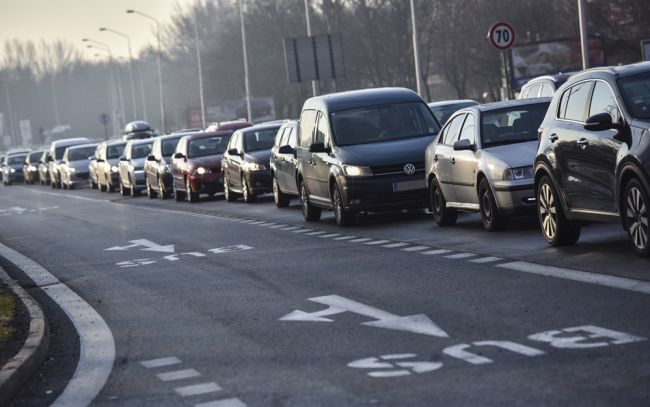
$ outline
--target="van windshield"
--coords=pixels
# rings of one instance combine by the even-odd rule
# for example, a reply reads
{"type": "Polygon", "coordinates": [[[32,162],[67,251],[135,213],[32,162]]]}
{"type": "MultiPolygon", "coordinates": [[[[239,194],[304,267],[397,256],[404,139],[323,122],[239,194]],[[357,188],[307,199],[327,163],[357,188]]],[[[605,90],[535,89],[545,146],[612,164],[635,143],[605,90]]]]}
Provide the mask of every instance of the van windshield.
{"type": "Polygon", "coordinates": [[[381,142],[418,137],[431,136],[438,133],[440,128],[433,115],[426,104],[417,102],[399,103],[365,107],[335,112],[331,113],[332,132],[337,146],[346,146],[381,142]]]}

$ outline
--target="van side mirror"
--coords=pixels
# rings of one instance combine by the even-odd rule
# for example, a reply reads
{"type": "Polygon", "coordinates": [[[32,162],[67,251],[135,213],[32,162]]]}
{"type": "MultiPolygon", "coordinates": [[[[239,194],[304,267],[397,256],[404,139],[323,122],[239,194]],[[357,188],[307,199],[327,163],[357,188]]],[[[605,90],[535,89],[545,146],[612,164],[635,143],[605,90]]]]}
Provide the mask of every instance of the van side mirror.
{"type": "Polygon", "coordinates": [[[121,156],[119,159],[119,161],[128,161],[127,157],[125,156],[121,156]]]}
{"type": "Polygon", "coordinates": [[[178,159],[184,159],[186,158],[184,154],[180,152],[174,154],[173,158],[178,159]]]}
{"type": "Polygon", "coordinates": [[[54,157],[48,156],[47,158],[47,162],[51,162],[54,161],[53,158],[54,157]]]}
{"type": "Polygon", "coordinates": [[[154,161],[155,163],[156,159],[154,155],[148,155],[146,159],[148,161],[154,161]]]}
{"type": "Polygon", "coordinates": [[[456,151],[472,150],[473,146],[470,140],[468,139],[457,140],[453,145],[453,150],[456,151]]]}
{"type": "Polygon", "coordinates": [[[280,154],[291,154],[291,155],[295,154],[295,150],[289,145],[284,145],[279,147],[278,152],[280,154]]]}
{"type": "Polygon", "coordinates": [[[309,152],[314,153],[324,153],[329,152],[329,149],[325,147],[324,143],[322,142],[315,142],[309,145],[309,152]]]}
{"type": "Polygon", "coordinates": [[[617,126],[613,123],[611,115],[608,113],[600,113],[589,117],[586,121],[584,125],[584,129],[591,131],[602,131],[612,129],[617,126]]]}
{"type": "Polygon", "coordinates": [[[240,156],[242,155],[237,148],[231,148],[233,149],[229,149],[227,152],[229,155],[240,156]]]}

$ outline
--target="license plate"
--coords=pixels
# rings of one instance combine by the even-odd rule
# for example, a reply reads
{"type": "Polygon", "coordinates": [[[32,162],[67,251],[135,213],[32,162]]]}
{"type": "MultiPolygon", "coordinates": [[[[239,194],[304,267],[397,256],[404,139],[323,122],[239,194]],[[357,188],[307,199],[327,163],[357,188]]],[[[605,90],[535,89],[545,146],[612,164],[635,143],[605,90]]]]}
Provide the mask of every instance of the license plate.
{"type": "Polygon", "coordinates": [[[399,192],[416,190],[420,189],[424,189],[425,185],[424,180],[414,180],[410,181],[397,182],[393,183],[393,192],[399,192]]]}

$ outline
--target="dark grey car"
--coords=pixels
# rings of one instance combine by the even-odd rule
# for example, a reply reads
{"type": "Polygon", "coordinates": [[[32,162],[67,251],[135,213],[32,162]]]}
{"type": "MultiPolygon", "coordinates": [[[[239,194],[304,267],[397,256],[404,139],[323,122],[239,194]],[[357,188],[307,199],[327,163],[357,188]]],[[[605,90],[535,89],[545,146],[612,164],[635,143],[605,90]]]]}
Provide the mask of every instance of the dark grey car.
{"type": "Polygon", "coordinates": [[[122,141],[113,141],[100,144],[95,166],[95,170],[97,175],[97,179],[98,187],[100,191],[114,192],[119,184],[119,171],[118,167],[119,159],[122,156],[126,142],[122,141]]]}
{"type": "Polygon", "coordinates": [[[78,186],[87,184],[89,179],[89,157],[93,155],[98,144],[85,144],[66,148],[62,162],[59,167],[59,171],[61,180],[62,189],[74,189],[78,186]]]}
{"type": "Polygon", "coordinates": [[[137,140],[133,139],[127,143],[118,165],[119,169],[120,185],[120,192],[122,196],[130,195],[133,196],[138,196],[146,187],[144,168],[144,164],[146,157],[150,154],[153,143],[153,139],[143,139],[137,140]]]}

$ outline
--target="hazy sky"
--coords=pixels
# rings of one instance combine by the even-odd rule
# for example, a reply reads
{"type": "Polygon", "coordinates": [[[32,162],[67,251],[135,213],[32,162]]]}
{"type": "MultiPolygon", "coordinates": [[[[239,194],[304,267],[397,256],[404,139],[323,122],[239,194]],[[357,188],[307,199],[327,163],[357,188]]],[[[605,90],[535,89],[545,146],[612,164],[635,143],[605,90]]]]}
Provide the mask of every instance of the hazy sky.
{"type": "MultiPolygon", "coordinates": [[[[96,50],[85,50],[80,38],[87,37],[107,43],[112,47],[115,56],[128,56],[126,39],[111,33],[99,32],[99,27],[105,26],[130,36],[134,53],[148,44],[155,44],[156,39],[153,22],[140,16],[126,13],[126,9],[134,9],[150,15],[164,23],[169,21],[170,15],[178,5],[185,9],[196,0],[0,0],[0,44],[9,38],[30,39],[40,41],[40,39],[68,39],[84,51],[84,55],[91,59],[96,50]]],[[[2,51],[0,47],[0,59],[2,59],[2,51]]]]}

